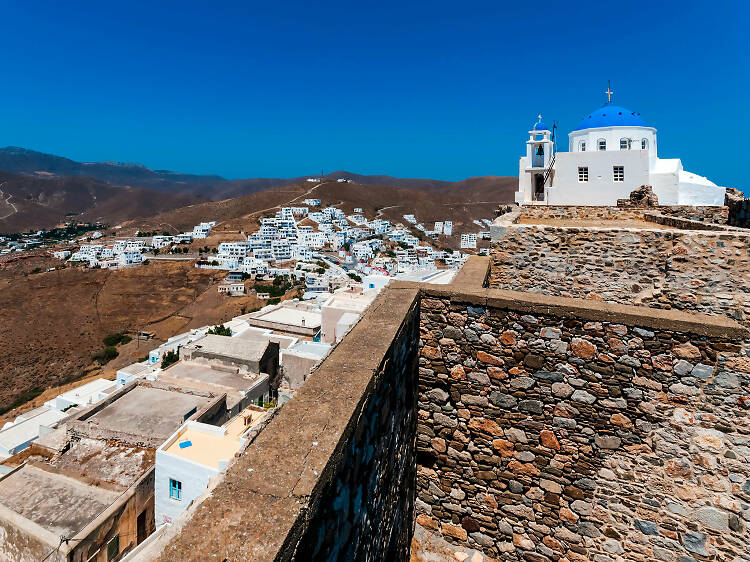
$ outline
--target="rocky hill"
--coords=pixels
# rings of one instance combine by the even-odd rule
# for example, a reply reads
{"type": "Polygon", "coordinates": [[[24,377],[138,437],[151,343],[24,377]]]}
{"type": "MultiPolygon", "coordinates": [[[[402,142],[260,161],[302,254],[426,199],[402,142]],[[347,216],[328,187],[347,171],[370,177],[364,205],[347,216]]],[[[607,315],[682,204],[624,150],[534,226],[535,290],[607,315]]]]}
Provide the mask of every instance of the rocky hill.
{"type": "Polygon", "coordinates": [[[86,177],[55,177],[49,178],[18,175],[0,171],[0,233],[8,233],[52,227],[70,218],[83,222],[99,220],[110,223],[151,215],[166,210],[184,206],[200,199],[186,194],[161,192],[147,189],[113,186],[102,181],[86,177]]]}

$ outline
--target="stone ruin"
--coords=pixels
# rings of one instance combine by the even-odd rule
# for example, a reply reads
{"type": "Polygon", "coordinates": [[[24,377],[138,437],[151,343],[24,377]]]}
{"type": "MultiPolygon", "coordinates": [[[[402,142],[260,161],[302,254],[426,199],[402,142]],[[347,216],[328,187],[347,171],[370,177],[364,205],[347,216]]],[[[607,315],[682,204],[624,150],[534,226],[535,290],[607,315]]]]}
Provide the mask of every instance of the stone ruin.
{"type": "Polygon", "coordinates": [[[638,208],[659,207],[658,197],[653,193],[652,186],[648,185],[641,185],[640,187],[632,191],[628,199],[618,199],[617,203],[617,207],[626,208],[638,208]]]}

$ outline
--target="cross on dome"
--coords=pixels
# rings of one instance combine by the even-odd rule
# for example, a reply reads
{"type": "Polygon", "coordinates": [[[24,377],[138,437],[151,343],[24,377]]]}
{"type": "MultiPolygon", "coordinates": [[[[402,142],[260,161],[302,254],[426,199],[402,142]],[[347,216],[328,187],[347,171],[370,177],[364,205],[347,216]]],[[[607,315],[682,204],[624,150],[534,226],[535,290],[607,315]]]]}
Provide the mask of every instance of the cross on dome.
{"type": "Polygon", "coordinates": [[[612,95],[615,93],[611,90],[611,81],[608,80],[608,87],[606,91],[605,92],[608,96],[608,102],[606,103],[611,103],[612,99],[612,95]]]}

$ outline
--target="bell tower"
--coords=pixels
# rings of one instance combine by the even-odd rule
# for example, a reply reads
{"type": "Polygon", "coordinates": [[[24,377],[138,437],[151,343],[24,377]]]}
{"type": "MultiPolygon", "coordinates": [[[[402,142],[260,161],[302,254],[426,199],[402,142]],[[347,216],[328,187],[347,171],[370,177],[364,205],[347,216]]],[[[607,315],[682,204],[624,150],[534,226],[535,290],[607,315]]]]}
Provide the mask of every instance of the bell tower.
{"type": "Polygon", "coordinates": [[[551,137],[552,131],[543,123],[541,113],[537,122],[529,132],[529,139],[526,143],[527,147],[526,160],[527,166],[525,171],[529,176],[531,191],[531,201],[538,202],[546,202],[546,189],[550,186],[552,178],[552,167],[554,163],[554,142],[551,137]]]}

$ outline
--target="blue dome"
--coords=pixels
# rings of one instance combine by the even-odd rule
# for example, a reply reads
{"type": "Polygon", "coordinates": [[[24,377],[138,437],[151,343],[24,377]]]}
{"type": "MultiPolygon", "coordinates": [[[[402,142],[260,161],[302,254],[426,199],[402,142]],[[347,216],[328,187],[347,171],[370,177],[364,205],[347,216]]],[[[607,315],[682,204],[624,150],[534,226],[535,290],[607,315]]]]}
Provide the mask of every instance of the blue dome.
{"type": "Polygon", "coordinates": [[[619,126],[627,126],[646,127],[648,126],[640,116],[641,114],[619,106],[608,104],[605,105],[591,113],[583,119],[575,130],[579,130],[593,128],[619,126]]]}
{"type": "Polygon", "coordinates": [[[550,130],[543,122],[539,122],[534,125],[533,130],[538,131],[546,130],[550,130]]]}

